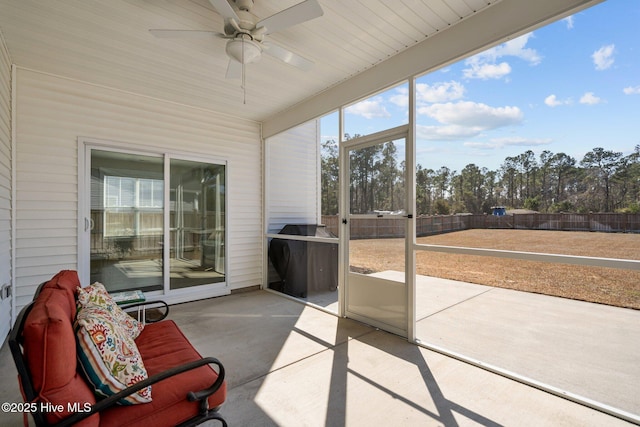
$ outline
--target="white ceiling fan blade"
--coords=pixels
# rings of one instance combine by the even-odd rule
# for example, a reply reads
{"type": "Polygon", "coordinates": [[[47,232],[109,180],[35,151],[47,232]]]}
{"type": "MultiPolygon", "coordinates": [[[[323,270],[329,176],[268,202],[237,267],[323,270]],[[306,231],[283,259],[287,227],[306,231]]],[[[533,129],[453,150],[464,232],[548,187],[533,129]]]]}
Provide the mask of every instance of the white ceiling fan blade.
{"type": "Polygon", "coordinates": [[[223,17],[225,21],[232,19],[239,21],[238,16],[235,11],[232,7],[227,0],[208,0],[211,4],[219,14],[223,17]]]}
{"type": "Polygon", "coordinates": [[[323,11],[317,0],[306,0],[260,21],[256,24],[256,28],[265,27],[267,35],[281,30],[307,21],[319,17],[323,15],[323,11]]]}
{"type": "Polygon", "coordinates": [[[233,59],[229,59],[228,65],[225,77],[227,79],[241,79],[242,77],[242,64],[239,62],[233,59]]]}
{"type": "Polygon", "coordinates": [[[148,31],[153,35],[158,38],[181,38],[185,39],[204,38],[229,38],[223,34],[216,32],[212,31],[190,30],[168,30],[152,29],[148,31]]]}
{"type": "Polygon", "coordinates": [[[271,43],[263,43],[264,48],[265,46],[264,52],[288,64],[298,68],[304,71],[308,71],[313,68],[314,62],[290,51],[278,45],[271,43]]]}

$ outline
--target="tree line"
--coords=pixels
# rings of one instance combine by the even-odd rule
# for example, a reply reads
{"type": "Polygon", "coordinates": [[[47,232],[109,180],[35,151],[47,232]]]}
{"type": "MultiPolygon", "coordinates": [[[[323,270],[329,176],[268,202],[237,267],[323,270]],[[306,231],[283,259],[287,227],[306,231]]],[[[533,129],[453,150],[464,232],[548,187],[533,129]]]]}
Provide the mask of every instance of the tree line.
{"type": "MultiPolygon", "coordinates": [[[[416,165],[416,215],[444,215],[458,213],[491,213],[494,206],[504,206],[510,209],[525,209],[546,213],[571,212],[577,213],[598,212],[640,213],[640,144],[626,157],[620,152],[597,147],[586,153],[580,161],[565,153],[554,153],[546,149],[537,156],[531,149],[516,156],[506,157],[498,169],[493,170],[471,163],[459,171],[443,166],[436,170],[416,165]]],[[[405,162],[397,160],[397,149],[393,142],[350,151],[351,173],[349,191],[351,213],[369,213],[375,210],[396,211],[403,209],[405,197],[405,162]]],[[[335,140],[324,141],[321,147],[322,215],[335,215],[338,211],[338,180],[339,176],[338,149],[335,140]]]]}

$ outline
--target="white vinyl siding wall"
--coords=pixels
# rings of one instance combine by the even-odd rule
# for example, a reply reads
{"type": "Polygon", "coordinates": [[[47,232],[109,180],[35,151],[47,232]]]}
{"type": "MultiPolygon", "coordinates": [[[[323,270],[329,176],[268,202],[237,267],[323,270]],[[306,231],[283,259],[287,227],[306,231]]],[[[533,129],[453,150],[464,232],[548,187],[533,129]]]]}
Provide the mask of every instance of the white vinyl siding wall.
{"type": "Polygon", "coordinates": [[[319,219],[319,172],[320,164],[319,155],[318,134],[319,126],[317,121],[310,121],[266,140],[265,144],[267,153],[267,233],[278,233],[283,226],[289,223],[317,223],[319,219]]]}
{"type": "Polygon", "coordinates": [[[212,112],[24,69],[17,70],[17,241],[16,270],[17,304],[20,308],[31,299],[37,285],[62,269],[77,269],[78,187],[78,137],[84,137],[125,144],[140,149],[166,150],[175,153],[210,156],[228,161],[228,270],[229,286],[234,289],[261,284],[262,247],[260,240],[262,229],[262,213],[261,144],[259,123],[221,115],[212,112]]]}
{"type": "MultiPolygon", "coordinates": [[[[0,35],[0,287],[11,284],[11,153],[11,62],[1,34],[0,35]]],[[[8,334],[11,323],[10,297],[0,301],[0,345],[8,334]]]]}

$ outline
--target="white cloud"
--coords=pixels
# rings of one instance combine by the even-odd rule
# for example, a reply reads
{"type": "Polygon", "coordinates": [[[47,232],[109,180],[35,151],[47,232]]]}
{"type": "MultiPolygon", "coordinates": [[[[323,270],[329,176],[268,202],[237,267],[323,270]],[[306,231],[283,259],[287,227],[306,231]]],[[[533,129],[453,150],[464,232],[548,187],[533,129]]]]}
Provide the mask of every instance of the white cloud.
{"type": "MultiPolygon", "coordinates": [[[[463,98],[465,90],[464,85],[459,82],[453,80],[448,82],[439,82],[431,85],[419,82],[416,86],[416,100],[419,106],[427,103],[433,103],[450,101],[463,98]]],[[[401,107],[406,107],[408,104],[408,89],[404,87],[396,89],[396,94],[390,97],[389,101],[401,107]]]]}
{"type": "Polygon", "coordinates": [[[523,146],[527,147],[545,145],[551,144],[552,140],[550,139],[529,138],[519,137],[507,137],[503,138],[496,138],[492,139],[488,142],[466,142],[463,144],[465,147],[486,150],[499,149],[508,146],[523,146]]]}
{"type": "Polygon", "coordinates": [[[350,114],[358,115],[368,119],[377,118],[386,118],[391,117],[391,115],[384,106],[384,100],[380,97],[376,97],[376,98],[365,100],[346,108],[346,112],[350,114]]]}
{"type": "Polygon", "coordinates": [[[604,46],[597,50],[592,54],[592,58],[595,65],[596,70],[605,70],[611,67],[614,62],[613,55],[615,51],[615,44],[604,46]]]}
{"type": "Polygon", "coordinates": [[[531,37],[533,37],[533,33],[528,33],[509,41],[495,48],[498,57],[505,56],[514,56],[524,60],[532,65],[536,65],[541,62],[542,58],[535,49],[525,47],[531,37]]]}
{"type": "Polygon", "coordinates": [[[579,102],[582,104],[593,105],[599,104],[604,102],[605,101],[598,97],[592,92],[587,92],[580,98],[579,102]]]}
{"type": "Polygon", "coordinates": [[[503,57],[508,56],[513,56],[524,60],[528,62],[532,65],[536,65],[541,62],[542,58],[535,49],[525,47],[531,37],[533,37],[533,33],[531,32],[508,41],[500,45],[483,52],[469,59],[478,58],[484,62],[494,62],[503,57]]]}
{"type": "Polygon", "coordinates": [[[511,68],[509,64],[505,62],[501,62],[500,64],[492,64],[486,63],[482,64],[478,63],[469,63],[470,67],[463,70],[464,77],[471,79],[475,78],[484,80],[491,79],[499,79],[511,73],[511,68]]]}
{"type": "Polygon", "coordinates": [[[634,87],[630,86],[623,89],[624,94],[629,95],[636,94],[640,95],[640,85],[634,87]]]}
{"type": "Polygon", "coordinates": [[[425,114],[435,119],[444,124],[452,124],[471,127],[479,127],[485,129],[492,129],[522,122],[523,114],[519,108],[510,106],[502,107],[492,107],[485,104],[468,101],[461,101],[456,103],[441,103],[419,108],[418,113],[425,114]]]}
{"type": "Polygon", "coordinates": [[[536,138],[514,137],[506,137],[502,138],[495,138],[490,141],[501,146],[534,146],[547,145],[551,143],[553,139],[547,138],[536,138]]]}
{"type": "Polygon", "coordinates": [[[426,84],[416,84],[417,102],[435,103],[450,101],[462,98],[464,96],[465,88],[461,83],[454,81],[447,82],[440,82],[432,85],[426,84]]]}
{"type": "Polygon", "coordinates": [[[566,23],[567,27],[567,29],[573,29],[574,25],[574,22],[573,15],[563,19],[562,21],[566,23]]]}
{"type": "Polygon", "coordinates": [[[557,106],[562,105],[562,102],[558,101],[556,95],[554,94],[550,94],[552,95],[547,96],[544,101],[547,106],[553,107],[557,106]]]}
{"type": "Polygon", "coordinates": [[[436,120],[444,126],[418,126],[418,137],[422,139],[440,139],[451,140],[476,136],[484,131],[522,123],[523,113],[518,107],[492,107],[485,104],[466,101],[461,101],[454,103],[440,103],[419,107],[417,112],[436,120]]]}
{"type": "MultiPolygon", "coordinates": [[[[573,100],[570,98],[563,99],[559,99],[555,94],[551,94],[545,98],[544,102],[547,106],[552,107],[556,107],[564,105],[569,105],[573,104],[573,100]]],[[[601,98],[597,96],[592,92],[586,92],[580,97],[579,102],[582,104],[590,105],[594,105],[606,102],[601,98]]]]}
{"type": "Polygon", "coordinates": [[[473,148],[487,150],[501,148],[499,144],[487,142],[466,142],[462,145],[469,148],[473,148]]]}
{"type": "Polygon", "coordinates": [[[400,107],[407,107],[408,105],[409,100],[408,93],[408,89],[405,87],[401,87],[396,89],[395,93],[396,94],[389,97],[389,101],[394,104],[400,107]]]}
{"type": "Polygon", "coordinates": [[[559,100],[554,93],[545,98],[544,102],[547,106],[554,107],[562,105],[569,105],[573,102],[570,98],[563,100],[559,100]]]}
{"type": "Polygon", "coordinates": [[[476,136],[484,130],[478,127],[468,127],[456,125],[435,126],[417,125],[416,126],[417,139],[428,140],[456,140],[476,136]]]}
{"type": "Polygon", "coordinates": [[[511,72],[511,67],[508,63],[504,61],[497,63],[500,58],[507,57],[516,57],[526,61],[532,65],[536,65],[540,63],[542,58],[536,50],[525,46],[534,33],[529,33],[509,41],[469,58],[464,62],[470,67],[462,71],[467,78],[494,79],[498,79],[503,77],[511,72]]]}

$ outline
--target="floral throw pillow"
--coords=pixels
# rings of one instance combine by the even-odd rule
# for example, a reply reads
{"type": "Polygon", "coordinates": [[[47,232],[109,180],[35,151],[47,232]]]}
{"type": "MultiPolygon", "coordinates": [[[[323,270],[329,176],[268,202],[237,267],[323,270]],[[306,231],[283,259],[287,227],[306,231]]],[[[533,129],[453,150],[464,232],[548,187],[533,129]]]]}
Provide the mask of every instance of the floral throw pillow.
{"type": "MultiPolygon", "coordinates": [[[[148,377],[144,364],[134,340],[121,326],[119,322],[112,316],[111,312],[100,305],[93,303],[88,294],[80,294],[78,301],[78,310],[74,326],[76,331],[78,359],[89,381],[94,387],[96,394],[107,397],[112,395],[148,377]]],[[[152,402],[151,385],[118,401],[121,405],[127,405],[152,402]]]]}
{"type": "Polygon", "coordinates": [[[100,306],[110,313],[126,332],[130,334],[133,339],[137,338],[144,328],[144,323],[138,321],[122,310],[108,293],[103,284],[96,282],[91,285],[84,288],[78,288],[78,302],[82,296],[82,298],[86,298],[94,304],[100,306]]]}

